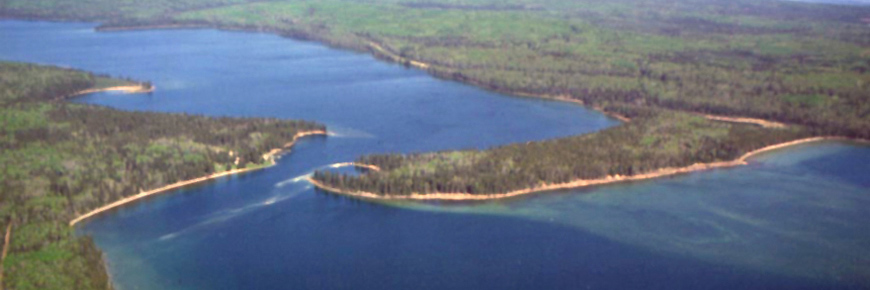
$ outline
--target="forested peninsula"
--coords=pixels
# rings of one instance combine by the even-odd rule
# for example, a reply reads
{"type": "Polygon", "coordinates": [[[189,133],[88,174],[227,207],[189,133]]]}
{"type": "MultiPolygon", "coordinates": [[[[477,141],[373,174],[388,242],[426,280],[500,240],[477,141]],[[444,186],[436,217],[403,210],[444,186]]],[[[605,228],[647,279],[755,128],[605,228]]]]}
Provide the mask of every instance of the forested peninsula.
{"type": "MultiPolygon", "coordinates": [[[[0,2],[0,18],[101,22],[100,30],[202,27],[270,32],[359,51],[424,70],[436,76],[510,94],[573,101],[631,121],[597,133],[554,140],[507,145],[491,149],[361,157],[356,164],[380,167],[355,177],[319,171],[312,177],[314,182],[341,192],[369,192],[380,197],[438,193],[478,195],[496,194],[574,181],[639,176],[669,168],[737,161],[747,153],[776,144],[815,137],[870,138],[870,8],[767,0],[687,0],[665,1],[631,0],[328,0],[322,1],[184,0],[115,1],[111,0],[9,0],[0,2]],[[755,120],[750,122],[726,122],[722,120],[755,120]],[[757,126],[751,122],[784,126],[757,126]]],[[[312,124],[272,120],[215,119],[191,116],[122,112],[103,108],[46,101],[98,85],[107,80],[79,72],[5,63],[2,81],[4,119],[4,126],[1,218],[14,237],[4,264],[3,285],[10,289],[64,288],[83,289],[105,288],[107,278],[98,252],[88,238],[75,238],[66,223],[78,214],[140,191],[224,170],[262,164],[262,153],[285,143],[298,131],[323,128],[312,124]]]]}
{"type": "Polygon", "coordinates": [[[0,120],[2,124],[0,139],[0,223],[5,231],[0,278],[3,289],[104,289],[111,286],[103,264],[102,255],[89,237],[76,236],[68,223],[80,215],[147,190],[160,188],[178,182],[259,168],[272,164],[278,148],[283,148],[305,134],[325,134],[325,127],[311,122],[270,119],[216,118],[188,115],[121,111],[98,106],[67,103],[64,98],[90,92],[119,88],[145,92],[152,88],[149,84],[115,79],[75,70],[0,61],[0,120]]]}

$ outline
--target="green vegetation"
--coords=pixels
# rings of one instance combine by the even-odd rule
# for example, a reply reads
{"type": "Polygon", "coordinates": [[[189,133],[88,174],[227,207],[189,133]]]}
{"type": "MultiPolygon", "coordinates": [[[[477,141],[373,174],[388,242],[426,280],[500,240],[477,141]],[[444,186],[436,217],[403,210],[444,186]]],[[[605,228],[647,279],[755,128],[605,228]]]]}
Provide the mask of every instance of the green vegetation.
{"type": "Polygon", "coordinates": [[[429,65],[426,69],[437,76],[470,83],[503,92],[544,96],[564,96],[580,100],[591,106],[605,107],[611,103],[637,104],[680,111],[760,118],[818,128],[835,135],[870,138],[870,102],[865,101],[870,92],[870,32],[867,22],[870,8],[773,1],[684,0],[661,3],[638,0],[533,1],[525,0],[493,1],[468,0],[270,1],[218,0],[155,1],[116,1],[12,0],[0,5],[1,16],[104,21],[103,29],[156,25],[188,25],[270,31],[294,37],[313,39],[342,47],[371,52],[380,57],[399,62],[418,61],[429,65]]]}
{"type": "Polygon", "coordinates": [[[12,239],[4,266],[3,286],[7,289],[100,289],[108,285],[101,254],[88,237],[76,237],[67,223],[75,216],[141,191],[234,168],[261,166],[271,161],[263,159],[262,154],[290,142],[297,131],[324,130],[323,126],[307,122],[264,119],[213,118],[198,116],[120,111],[101,107],[51,101],[85,89],[121,85],[136,85],[127,81],[113,80],[79,71],[14,63],[0,63],[0,155],[0,226],[13,225],[12,239]]]}
{"type": "Polygon", "coordinates": [[[628,176],[668,167],[685,167],[693,164],[733,160],[750,151],[771,145],[809,136],[808,131],[796,127],[785,129],[768,129],[753,125],[717,122],[695,115],[654,110],[634,109],[645,112],[626,125],[591,134],[547,141],[508,145],[482,151],[454,151],[406,155],[375,155],[362,157],[358,162],[377,166],[382,169],[353,177],[329,172],[317,172],[313,178],[335,188],[395,195],[405,195],[413,193],[451,193],[494,194],[535,187],[545,184],[564,183],[580,179],[588,180],[618,175],[628,176]]]}
{"type": "MultiPolygon", "coordinates": [[[[631,123],[594,134],[550,141],[509,145],[484,151],[459,151],[409,155],[364,156],[359,161],[382,166],[385,171],[352,177],[320,172],[314,177],[333,186],[396,194],[412,192],[453,191],[473,193],[497,192],[576,178],[596,178],[611,174],[629,175],[664,167],[731,159],[761,146],[808,136],[829,135],[870,139],[870,8],[762,0],[689,0],[667,1],[627,0],[325,0],[321,1],[169,0],[9,0],[0,2],[0,17],[101,21],[104,29],[175,25],[201,26],[274,32],[291,37],[316,40],[335,46],[369,52],[384,59],[408,64],[423,63],[430,74],[507,93],[567,98],[634,118],[631,123]],[[698,114],[759,118],[790,124],[787,129],[772,129],[704,120],[698,114]]],[[[16,144],[31,134],[65,131],[87,123],[63,119],[63,112],[74,114],[83,107],[37,104],[26,110],[4,108],[3,144],[16,144]]],[[[125,147],[116,153],[142,164],[177,159],[185,150],[199,152],[200,157],[190,157],[192,173],[233,167],[204,148],[203,139],[174,137],[167,140],[152,139],[125,147]]],[[[80,168],[79,163],[57,164],[69,156],[49,141],[64,135],[40,135],[48,140],[17,145],[2,164],[27,164],[40,170],[80,168]]],[[[88,196],[60,201],[45,199],[31,204],[45,208],[73,207],[104,199],[92,189],[72,187],[70,193],[88,196]]],[[[124,179],[140,173],[144,185],[166,182],[157,173],[135,167],[124,179]]],[[[65,177],[34,178],[28,186],[52,183],[65,177]]],[[[108,163],[97,170],[113,167],[126,169],[127,163],[108,163]]],[[[114,183],[96,180],[93,186],[116,188],[114,183]]],[[[57,92],[34,91],[34,95],[58,96],[57,92]]],[[[3,100],[7,107],[17,102],[3,100]]]]}

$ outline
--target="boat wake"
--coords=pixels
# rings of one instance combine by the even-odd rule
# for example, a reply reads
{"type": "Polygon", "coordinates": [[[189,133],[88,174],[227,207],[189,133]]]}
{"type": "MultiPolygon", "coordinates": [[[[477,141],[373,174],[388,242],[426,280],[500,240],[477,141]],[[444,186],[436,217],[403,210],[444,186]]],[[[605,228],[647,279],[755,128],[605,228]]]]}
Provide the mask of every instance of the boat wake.
{"type": "Polygon", "coordinates": [[[348,128],[338,127],[334,126],[330,126],[330,129],[327,134],[329,137],[342,138],[365,138],[369,139],[372,138],[376,138],[376,136],[370,133],[364,131],[348,128]]]}
{"type": "MultiPolygon", "coordinates": [[[[307,173],[290,179],[284,180],[275,184],[274,183],[274,187],[279,188],[302,181],[309,177],[313,174],[313,170],[312,172],[307,173]]],[[[321,168],[317,168],[319,169],[323,168],[322,166],[321,168]]]]}
{"type": "Polygon", "coordinates": [[[212,214],[206,215],[203,221],[174,232],[162,236],[158,238],[158,241],[168,241],[186,233],[212,225],[221,223],[232,219],[248,212],[294,198],[306,190],[311,189],[311,184],[300,189],[287,194],[273,196],[265,200],[254,203],[237,208],[223,210],[212,214]]]}
{"type": "Polygon", "coordinates": [[[292,178],[281,181],[274,184],[274,188],[281,188],[291,184],[295,184],[303,181],[312,176],[315,171],[319,170],[332,168],[333,169],[345,167],[349,167],[356,166],[353,162],[343,162],[341,163],[336,163],[324,165],[317,167],[306,173],[302,175],[296,176],[292,178]]]}

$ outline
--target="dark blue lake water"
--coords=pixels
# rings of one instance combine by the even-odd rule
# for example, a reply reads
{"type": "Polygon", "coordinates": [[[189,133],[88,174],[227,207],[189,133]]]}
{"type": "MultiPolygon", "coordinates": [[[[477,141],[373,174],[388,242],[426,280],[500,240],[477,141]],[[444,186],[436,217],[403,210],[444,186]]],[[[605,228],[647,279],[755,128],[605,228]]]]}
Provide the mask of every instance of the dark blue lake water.
{"type": "Polygon", "coordinates": [[[859,289],[870,284],[870,149],[845,143],[821,143],[777,152],[753,159],[750,166],[691,174],[667,179],[541,194],[521,198],[472,204],[370,203],[318,192],[300,178],[319,168],[371,153],[477,148],[587,133],[619,124],[603,115],[572,104],[506,96],[431,77],[423,72],[378,61],[367,55],[332,49],[315,43],[294,41],[272,35],[208,30],[179,30],[96,33],[93,24],[0,21],[0,59],[66,66],[153,82],[158,90],[151,95],[93,94],[76,100],[128,110],[182,112],[220,116],[257,116],[314,120],[326,124],[334,136],[305,138],[273,168],[199,185],[152,198],[90,220],[79,226],[79,233],[92,235],[106,255],[113,280],[118,289],[727,289],[859,289]]]}

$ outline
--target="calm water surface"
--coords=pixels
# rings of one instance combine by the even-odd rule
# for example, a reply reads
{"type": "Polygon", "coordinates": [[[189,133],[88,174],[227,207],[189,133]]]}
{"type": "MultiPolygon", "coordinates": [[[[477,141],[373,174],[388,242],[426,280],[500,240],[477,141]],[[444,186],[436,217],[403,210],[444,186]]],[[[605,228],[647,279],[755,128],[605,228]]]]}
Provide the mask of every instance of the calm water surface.
{"type": "Polygon", "coordinates": [[[374,60],[368,56],[270,35],[206,30],[184,30],[95,33],[92,24],[1,21],[0,59],[58,65],[152,81],[159,89],[151,95],[94,94],[76,100],[128,110],[196,113],[217,116],[258,116],[314,120],[328,125],[334,136],[304,139],[273,168],[180,190],[93,219],[78,228],[80,233],[92,235],[106,254],[115,285],[121,289],[496,289],[515,288],[562,289],[857,289],[870,285],[870,149],[843,143],[825,143],[786,150],[756,158],[750,166],[687,175],[660,180],[549,193],[508,200],[472,204],[368,203],[316,191],[300,177],[333,163],[353,160],[361,154],[474,148],[587,133],[619,124],[601,114],[570,104],[504,96],[431,77],[422,72],[374,60]]]}

